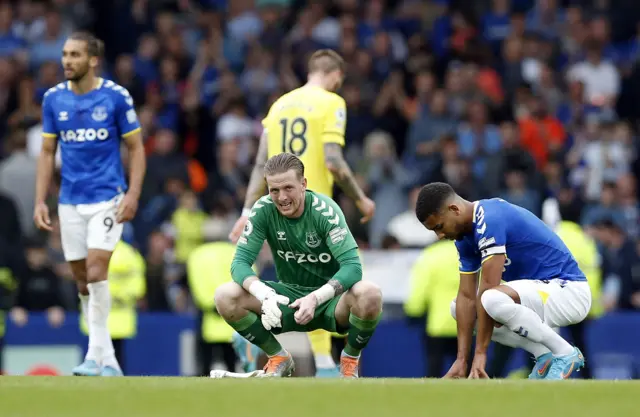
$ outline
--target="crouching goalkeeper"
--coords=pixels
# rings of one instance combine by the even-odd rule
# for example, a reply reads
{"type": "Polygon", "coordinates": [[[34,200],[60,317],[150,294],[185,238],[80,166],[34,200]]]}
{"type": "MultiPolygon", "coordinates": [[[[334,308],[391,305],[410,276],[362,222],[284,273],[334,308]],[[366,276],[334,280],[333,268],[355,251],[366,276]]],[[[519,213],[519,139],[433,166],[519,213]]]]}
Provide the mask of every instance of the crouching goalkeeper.
{"type": "Polygon", "coordinates": [[[291,356],[273,335],[292,331],[305,332],[322,329],[347,335],[347,343],[341,355],[340,370],[342,377],[357,378],[360,353],[368,343],[380,319],[382,308],[381,291],[376,285],[362,280],[362,269],[356,243],[337,204],[329,197],[307,190],[303,163],[293,154],[281,153],[268,160],[263,169],[269,193],[255,203],[238,243],[231,269],[233,281],[219,287],[215,295],[215,302],[218,312],[240,335],[266,352],[268,361],[261,376],[283,377],[290,376],[294,370],[294,362],[291,356]],[[266,238],[274,259],[278,282],[262,282],[251,268],[266,238]]]}

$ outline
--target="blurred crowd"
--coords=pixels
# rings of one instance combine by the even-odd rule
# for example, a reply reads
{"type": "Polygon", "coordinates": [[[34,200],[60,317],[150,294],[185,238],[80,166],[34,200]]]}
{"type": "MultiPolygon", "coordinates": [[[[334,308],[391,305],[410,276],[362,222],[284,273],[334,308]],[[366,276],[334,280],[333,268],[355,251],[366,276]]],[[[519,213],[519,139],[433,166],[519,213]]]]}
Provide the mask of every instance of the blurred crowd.
{"type": "MultiPolygon", "coordinates": [[[[552,224],[561,216],[582,225],[598,241],[605,270],[605,287],[617,297],[611,307],[640,309],[640,243],[640,211],[636,178],[640,167],[637,132],[640,115],[640,10],[633,0],[395,0],[355,0],[311,1],[287,0],[50,0],[0,0],[0,257],[24,264],[33,285],[22,285],[18,303],[30,311],[55,306],[76,310],[75,290],[62,255],[57,220],[54,234],[38,235],[32,223],[36,160],[41,142],[40,102],[45,91],[62,80],[59,58],[65,37],[76,29],[90,30],[106,43],[102,74],[128,89],[135,101],[148,155],[148,168],[137,219],[126,227],[124,238],[146,257],[147,293],[138,306],[145,311],[187,311],[190,305],[183,265],[192,250],[206,241],[225,240],[241,208],[261,129],[261,120],[276,97],[306,82],[306,57],[319,48],[335,48],[347,61],[348,75],[340,92],[347,102],[346,155],[365,190],[377,204],[376,218],[364,226],[349,199],[336,195],[362,248],[387,249],[424,247],[434,241],[434,236],[417,224],[412,210],[419,185],[432,181],[447,181],[467,200],[498,196],[524,207],[552,224]]],[[[56,187],[51,188],[51,207],[55,208],[56,187]]]]}

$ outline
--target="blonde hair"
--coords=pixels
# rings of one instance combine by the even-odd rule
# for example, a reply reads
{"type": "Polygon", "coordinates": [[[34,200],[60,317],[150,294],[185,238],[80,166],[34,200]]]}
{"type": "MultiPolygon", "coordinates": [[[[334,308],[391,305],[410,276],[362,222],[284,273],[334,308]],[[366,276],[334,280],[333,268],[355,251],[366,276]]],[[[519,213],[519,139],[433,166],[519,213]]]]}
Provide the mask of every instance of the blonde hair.
{"type": "Polygon", "coordinates": [[[330,49],[322,49],[313,53],[309,59],[308,64],[308,70],[310,74],[318,72],[325,74],[338,70],[345,72],[345,63],[342,57],[336,52],[330,49]]]}
{"type": "Polygon", "coordinates": [[[290,170],[294,170],[296,173],[298,178],[301,179],[304,177],[304,165],[298,157],[290,153],[280,153],[268,159],[264,167],[264,173],[265,177],[288,172],[290,170]]]}

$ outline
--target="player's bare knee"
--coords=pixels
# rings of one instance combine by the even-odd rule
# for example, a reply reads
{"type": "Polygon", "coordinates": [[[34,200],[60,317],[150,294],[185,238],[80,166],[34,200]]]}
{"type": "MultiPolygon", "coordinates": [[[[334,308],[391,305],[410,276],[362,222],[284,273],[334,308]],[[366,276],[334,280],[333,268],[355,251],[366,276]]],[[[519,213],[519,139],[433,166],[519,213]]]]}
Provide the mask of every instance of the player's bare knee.
{"type": "Polygon", "coordinates": [[[353,294],[355,301],[353,308],[355,314],[362,318],[371,319],[376,318],[382,309],[382,293],[380,289],[377,285],[370,282],[360,281],[352,287],[353,294]]]}
{"type": "Polygon", "coordinates": [[[98,282],[103,281],[107,279],[107,274],[108,264],[106,265],[99,261],[89,262],[87,264],[86,282],[89,284],[98,282]]]}
{"type": "Polygon", "coordinates": [[[240,300],[245,291],[241,286],[234,282],[229,282],[218,287],[215,292],[214,297],[216,308],[219,314],[226,319],[232,319],[239,313],[240,307],[240,300]]]}
{"type": "Polygon", "coordinates": [[[111,252],[100,250],[89,250],[89,254],[86,261],[86,282],[90,284],[106,280],[108,275],[108,268],[111,257],[111,252]]]}

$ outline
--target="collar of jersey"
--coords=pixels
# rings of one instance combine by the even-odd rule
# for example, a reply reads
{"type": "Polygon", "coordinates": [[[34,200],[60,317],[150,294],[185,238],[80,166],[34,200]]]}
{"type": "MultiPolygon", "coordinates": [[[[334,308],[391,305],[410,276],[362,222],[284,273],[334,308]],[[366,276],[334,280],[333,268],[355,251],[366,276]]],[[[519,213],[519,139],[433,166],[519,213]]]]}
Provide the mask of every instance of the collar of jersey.
{"type": "MultiPolygon", "coordinates": [[[[98,77],[99,79],[97,86],[93,89],[89,91],[86,93],[84,94],[88,94],[100,89],[103,85],[105,80],[101,77],[98,77]]],[[[68,90],[75,94],[72,89],[70,80],[69,82],[68,80],[66,84],[68,90]]]]}

